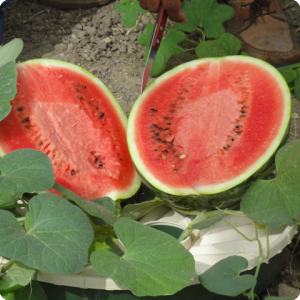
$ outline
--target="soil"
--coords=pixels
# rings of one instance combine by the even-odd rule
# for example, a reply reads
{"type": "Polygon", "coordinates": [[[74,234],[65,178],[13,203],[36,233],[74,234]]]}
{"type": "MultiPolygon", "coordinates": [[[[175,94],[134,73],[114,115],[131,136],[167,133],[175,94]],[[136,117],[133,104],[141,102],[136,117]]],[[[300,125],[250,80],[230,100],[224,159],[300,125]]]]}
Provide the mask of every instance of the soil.
{"type": "MultiPolygon", "coordinates": [[[[65,10],[43,5],[36,0],[10,0],[8,4],[3,10],[5,14],[4,33],[3,42],[5,43],[15,38],[21,38],[24,42],[24,48],[20,60],[23,61],[36,58],[51,58],[71,62],[86,69],[101,79],[114,95],[127,115],[128,115],[132,105],[140,93],[144,62],[143,57],[144,49],[137,41],[139,34],[144,33],[145,25],[150,22],[154,23],[153,18],[147,14],[142,17],[139,24],[133,29],[125,28],[121,20],[123,16],[114,10],[114,6],[120,2],[113,1],[103,6],[89,9],[65,10]]],[[[296,254],[300,253],[300,248],[296,246],[298,237],[297,235],[290,245],[284,249],[284,262],[280,273],[265,293],[274,296],[287,296],[295,299],[300,293],[300,258],[296,254]]],[[[300,45],[300,29],[298,32],[300,16],[300,6],[293,0],[282,0],[282,6],[285,11],[290,26],[300,45]]],[[[293,116],[291,122],[291,140],[300,138],[300,103],[292,93],[292,102],[293,116]]],[[[168,62],[166,71],[184,62],[197,58],[193,51],[186,50],[180,57],[174,56],[168,62]]],[[[182,46],[186,49],[192,48],[193,44],[183,43],[182,46]]],[[[168,21],[167,27],[172,27],[172,22],[168,21]]],[[[188,38],[193,38],[194,33],[188,38]]]]}

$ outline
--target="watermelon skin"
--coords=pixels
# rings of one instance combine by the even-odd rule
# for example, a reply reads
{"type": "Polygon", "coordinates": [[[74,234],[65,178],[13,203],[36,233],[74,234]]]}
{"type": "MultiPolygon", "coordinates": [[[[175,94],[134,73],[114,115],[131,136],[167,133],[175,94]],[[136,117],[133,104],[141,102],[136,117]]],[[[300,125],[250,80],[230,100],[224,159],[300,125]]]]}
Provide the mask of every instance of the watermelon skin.
{"type": "Polygon", "coordinates": [[[17,94],[12,103],[12,110],[8,117],[0,122],[0,140],[1,150],[3,154],[22,148],[30,148],[42,151],[48,155],[52,162],[56,182],[69,189],[85,199],[94,199],[106,196],[115,200],[128,198],[136,192],[140,185],[140,179],[136,172],[129,153],[126,141],[126,130],[127,120],[125,115],[115,98],[99,79],[85,70],[72,64],[55,60],[45,59],[36,59],[17,65],[18,77],[17,94]]]}
{"type": "MultiPolygon", "coordinates": [[[[264,62],[256,59],[245,57],[225,57],[227,58],[199,60],[182,65],[168,72],[148,86],[143,95],[139,97],[130,114],[127,135],[130,153],[144,183],[160,198],[174,208],[189,213],[203,210],[228,207],[238,202],[245,192],[256,179],[269,177],[275,168],[274,163],[276,151],[285,143],[288,137],[291,108],[290,92],[285,82],[276,69],[264,62]],[[159,168],[168,160],[167,153],[162,152],[162,162],[153,163],[154,167],[147,167],[152,163],[150,159],[145,161],[143,157],[142,151],[150,151],[152,142],[147,144],[143,150],[138,149],[145,142],[140,142],[142,138],[137,128],[144,126],[143,119],[151,119],[145,113],[147,107],[150,116],[162,110],[164,100],[160,93],[167,96],[165,102],[172,107],[177,107],[179,102],[172,98],[174,93],[170,90],[174,87],[181,98],[186,87],[182,84],[184,76],[189,77],[188,72],[192,68],[196,78],[188,78],[191,82],[196,81],[194,89],[205,82],[205,78],[201,77],[201,72],[211,77],[204,64],[220,64],[220,69],[223,62],[227,62],[227,69],[230,70],[228,63],[236,67],[236,63],[244,64],[243,71],[253,64],[256,68],[255,73],[256,81],[261,85],[257,89],[262,91],[262,97],[268,101],[283,101],[280,110],[271,106],[269,118],[267,118],[268,110],[264,110],[266,118],[273,120],[272,110],[278,111],[283,110],[276,134],[269,147],[258,160],[259,162],[252,165],[241,174],[235,178],[219,185],[198,186],[186,189],[177,183],[178,188],[170,183],[172,175],[159,168]],[[273,87],[278,90],[268,99],[262,90],[265,86],[267,90],[273,87]],[[259,67],[263,68],[262,73],[267,72],[261,77],[270,75],[271,78],[267,85],[260,76],[259,67]],[[173,76],[177,79],[169,83],[167,79],[173,76]],[[159,171],[163,174],[160,179],[156,178],[159,171]],[[151,101],[151,95],[155,101],[148,105],[151,101]],[[197,74],[196,68],[202,69],[197,74]],[[157,166],[157,172],[152,170],[157,166]],[[164,178],[169,180],[164,183],[164,178]],[[149,111],[150,106],[154,108],[149,111]],[[186,74],[181,76],[181,72],[186,74]]],[[[154,124],[163,131],[165,127],[171,127],[162,122],[156,115],[148,127],[156,135],[158,131],[154,124]]],[[[157,141],[161,143],[154,142],[156,149],[152,150],[154,154],[165,148],[159,148],[162,141],[157,141]]],[[[188,181],[189,176],[187,171],[184,176],[179,177],[184,183],[188,181]]],[[[264,140],[257,138],[257,144],[263,144],[264,140]]],[[[187,92],[188,105],[193,104],[192,100],[188,99],[187,92]]],[[[163,113],[170,120],[170,114],[163,113]]],[[[146,126],[142,133],[147,134],[146,126]]],[[[221,151],[226,154],[229,148],[221,151]]],[[[258,104],[264,109],[262,101],[258,104]]],[[[182,100],[180,109],[185,105],[182,100]]],[[[194,126],[193,131],[200,130],[194,126]]],[[[251,152],[243,157],[251,156],[251,152]]],[[[171,145],[167,139],[166,145],[171,145]]],[[[186,152],[183,158],[190,154],[186,152]]],[[[199,91],[200,98],[203,91],[199,91]]],[[[176,115],[173,122],[177,122],[176,115]]],[[[174,160],[170,159],[172,166],[174,160]]],[[[232,150],[235,145],[230,145],[232,150]]],[[[219,82],[213,83],[218,86],[219,82]]],[[[237,74],[236,70],[231,70],[237,74]]],[[[253,110],[257,108],[253,105],[253,110]]],[[[269,135],[265,132],[265,136],[269,135]]],[[[265,120],[260,126],[264,124],[265,120]]]]}

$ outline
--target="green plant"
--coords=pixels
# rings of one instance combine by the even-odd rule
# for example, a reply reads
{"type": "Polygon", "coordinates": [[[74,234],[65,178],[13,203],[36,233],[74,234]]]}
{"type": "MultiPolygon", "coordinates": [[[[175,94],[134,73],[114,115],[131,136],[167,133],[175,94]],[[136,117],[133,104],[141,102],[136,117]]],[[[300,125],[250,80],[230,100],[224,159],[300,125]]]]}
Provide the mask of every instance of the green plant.
{"type": "MultiPolygon", "coordinates": [[[[240,275],[241,270],[247,267],[247,261],[243,257],[234,256],[224,259],[198,277],[205,288],[215,293],[230,296],[234,296],[243,293],[251,299],[255,298],[254,289],[261,262],[269,257],[269,251],[263,253],[261,243],[258,237],[258,227],[264,224],[268,228],[277,228],[283,225],[300,224],[296,217],[300,212],[299,183],[300,175],[300,140],[296,140],[284,146],[277,154],[276,159],[277,175],[273,180],[257,180],[246,193],[241,202],[241,211],[227,209],[208,212],[190,211],[196,216],[194,220],[177,240],[166,234],[135,221],[163,203],[158,197],[150,201],[129,205],[120,210],[119,204],[108,198],[96,199],[87,201],[56,183],[50,160],[44,153],[30,149],[16,150],[0,158],[0,255],[11,260],[0,269],[0,294],[6,299],[21,299],[42,300],[47,299],[39,283],[30,280],[38,269],[58,274],[69,274],[80,270],[84,267],[91,264],[100,275],[107,276],[129,289],[137,296],[152,296],[173,294],[189,285],[192,278],[196,277],[193,256],[180,245],[179,241],[184,239],[193,229],[206,229],[218,222],[226,222],[247,240],[258,244],[259,253],[258,264],[255,275],[240,275]],[[223,218],[229,214],[234,214],[252,219],[255,231],[255,237],[248,238],[223,218]],[[115,238],[119,238],[126,248],[125,253],[116,245],[115,238]],[[42,191],[54,188],[61,193],[62,197],[42,191]],[[19,207],[29,209],[25,216],[19,213],[19,207]],[[104,246],[103,235],[107,237],[104,246]]],[[[10,111],[9,104],[16,92],[16,78],[15,61],[22,48],[21,40],[16,40],[0,49],[0,92],[1,98],[0,111],[6,111],[0,116],[2,120],[10,111]],[[19,50],[11,56],[5,54],[6,61],[3,60],[3,52],[17,46],[19,50]]],[[[268,297],[267,300],[280,299],[285,298],[268,297]]]]}
{"type": "MultiPolygon", "coordinates": [[[[239,53],[241,49],[241,41],[231,34],[225,32],[223,25],[224,22],[232,18],[234,14],[234,10],[227,5],[219,5],[216,0],[192,0],[189,2],[183,2],[182,9],[187,17],[187,23],[182,25],[176,22],[173,29],[165,28],[166,32],[162,40],[161,45],[156,56],[151,72],[151,76],[158,76],[165,69],[167,62],[172,55],[179,55],[186,51],[194,50],[196,54],[199,58],[214,57],[220,57],[230,55],[235,55],[239,53]],[[194,46],[192,49],[184,49],[176,44],[185,41],[194,46]],[[197,31],[200,35],[199,40],[189,39],[188,34],[197,31]]],[[[144,14],[148,12],[140,8],[138,0],[121,0],[119,4],[115,6],[115,11],[124,13],[122,21],[126,27],[133,27],[138,25],[140,20],[137,13],[144,14]]],[[[151,38],[154,28],[154,24],[146,24],[146,34],[141,34],[138,38],[138,43],[146,47],[144,55],[145,62],[148,55],[151,38]]],[[[156,17],[152,14],[153,18],[156,17]]]]}

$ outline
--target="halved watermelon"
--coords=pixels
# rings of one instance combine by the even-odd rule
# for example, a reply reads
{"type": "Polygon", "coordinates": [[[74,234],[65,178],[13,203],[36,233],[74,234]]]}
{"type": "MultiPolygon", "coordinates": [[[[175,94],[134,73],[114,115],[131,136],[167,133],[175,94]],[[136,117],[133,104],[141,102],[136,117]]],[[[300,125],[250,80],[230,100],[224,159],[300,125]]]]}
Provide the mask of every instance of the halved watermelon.
{"type": "Polygon", "coordinates": [[[159,197],[172,203],[178,208],[187,209],[204,209],[219,206],[226,207],[239,199],[252,181],[273,171],[272,160],[275,152],[287,136],[291,111],[291,102],[289,89],[283,78],[275,68],[261,60],[242,56],[235,56],[222,58],[197,60],[182,65],[168,72],[153,82],[137,100],[130,113],[127,134],[130,153],[137,168],[147,185],[155,191],[159,197]]]}
{"type": "Polygon", "coordinates": [[[129,154],[126,139],[126,117],[121,108],[113,96],[100,80],[85,70],[72,64],[60,61],[37,59],[17,65],[18,77],[17,95],[11,103],[12,107],[11,113],[0,124],[0,143],[1,149],[4,154],[20,148],[30,148],[42,151],[48,155],[52,162],[56,182],[71,190],[86,199],[94,199],[99,197],[108,196],[115,200],[127,198],[133,195],[139,187],[140,181],[129,154]]]}

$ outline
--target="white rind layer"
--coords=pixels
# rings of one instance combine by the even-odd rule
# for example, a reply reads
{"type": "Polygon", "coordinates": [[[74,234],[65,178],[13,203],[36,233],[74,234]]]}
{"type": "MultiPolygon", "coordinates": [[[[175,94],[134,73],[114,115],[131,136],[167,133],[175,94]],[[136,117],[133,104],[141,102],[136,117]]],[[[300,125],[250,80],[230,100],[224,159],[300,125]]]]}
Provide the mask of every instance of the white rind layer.
{"type": "Polygon", "coordinates": [[[156,188],[166,193],[174,195],[207,195],[219,193],[227,190],[238,185],[246,180],[261,168],[262,168],[274,153],[279,146],[284,136],[289,125],[291,110],[291,97],[289,88],[282,76],[273,66],[261,60],[255,58],[244,56],[227,56],[229,57],[203,59],[189,62],[181,65],[165,73],[149,85],[141,96],[137,100],[131,110],[128,121],[127,134],[127,140],[129,147],[130,154],[137,169],[148,182],[156,188]],[[283,114],[283,120],[276,139],[271,144],[265,153],[250,167],[242,174],[231,180],[220,184],[212,185],[199,186],[192,188],[175,188],[160,181],[152,174],[143,162],[136,147],[135,136],[135,130],[136,126],[135,121],[140,106],[148,92],[157,84],[161,83],[168,79],[173,75],[177,74],[187,68],[195,68],[200,65],[210,61],[214,63],[231,60],[252,63],[261,67],[270,73],[278,83],[282,91],[285,104],[285,110],[283,114]]]}
{"type": "MultiPolygon", "coordinates": [[[[113,106],[119,117],[125,130],[127,126],[127,118],[121,107],[113,95],[108,88],[104,85],[102,81],[86,70],[73,64],[67,62],[51,59],[32,59],[34,60],[29,60],[25,62],[17,64],[16,67],[21,67],[23,66],[36,64],[47,67],[55,67],[55,66],[68,69],[78,73],[83,74],[94,83],[98,86],[105,92],[113,106]]],[[[136,193],[140,186],[141,180],[138,174],[136,173],[133,181],[131,186],[124,190],[119,190],[113,191],[105,196],[109,197],[114,200],[122,199],[126,199],[130,197],[136,193]]],[[[0,157],[6,154],[0,146],[0,157]]]]}

